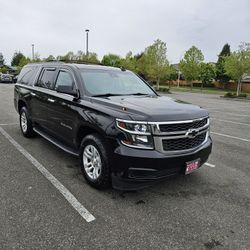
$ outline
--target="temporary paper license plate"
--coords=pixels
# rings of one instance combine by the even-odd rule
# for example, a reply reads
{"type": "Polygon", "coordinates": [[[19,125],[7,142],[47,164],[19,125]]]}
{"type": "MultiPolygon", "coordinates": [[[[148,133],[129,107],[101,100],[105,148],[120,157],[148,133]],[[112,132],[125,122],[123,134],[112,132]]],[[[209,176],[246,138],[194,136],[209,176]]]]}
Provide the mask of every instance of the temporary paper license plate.
{"type": "Polygon", "coordinates": [[[197,160],[191,161],[186,163],[186,169],[185,174],[189,174],[196,170],[200,167],[200,159],[195,159],[197,160]]]}

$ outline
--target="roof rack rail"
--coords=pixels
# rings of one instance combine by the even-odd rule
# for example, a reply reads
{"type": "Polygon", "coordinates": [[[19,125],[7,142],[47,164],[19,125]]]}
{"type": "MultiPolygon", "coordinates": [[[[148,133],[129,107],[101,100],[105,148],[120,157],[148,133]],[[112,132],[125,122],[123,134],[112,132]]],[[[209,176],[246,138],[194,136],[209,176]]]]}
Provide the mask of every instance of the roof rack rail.
{"type": "Polygon", "coordinates": [[[54,63],[52,62],[59,63],[65,63],[63,61],[57,60],[47,60],[49,61],[44,61],[44,63],[48,62],[49,63],[54,63]]]}
{"type": "Polygon", "coordinates": [[[56,60],[50,60],[48,61],[33,62],[28,63],[30,64],[38,64],[51,63],[63,63],[63,62],[56,60]]]}
{"type": "Polygon", "coordinates": [[[79,60],[68,60],[60,59],[59,62],[69,63],[84,64],[100,65],[104,65],[102,63],[98,62],[94,62],[79,60]]]}
{"type": "Polygon", "coordinates": [[[65,60],[61,59],[59,60],[50,60],[46,61],[34,62],[30,62],[30,64],[37,64],[52,63],[63,63],[61,64],[65,63],[80,64],[85,64],[96,65],[100,65],[105,66],[104,64],[96,62],[83,61],[77,60],[65,60]]]}

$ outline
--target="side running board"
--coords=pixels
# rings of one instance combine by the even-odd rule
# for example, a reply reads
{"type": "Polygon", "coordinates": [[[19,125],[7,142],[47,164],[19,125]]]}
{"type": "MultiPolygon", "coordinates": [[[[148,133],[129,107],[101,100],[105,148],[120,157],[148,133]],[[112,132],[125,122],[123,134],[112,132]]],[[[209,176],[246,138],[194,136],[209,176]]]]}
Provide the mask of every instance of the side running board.
{"type": "Polygon", "coordinates": [[[59,141],[46,133],[47,132],[42,131],[38,128],[37,127],[32,129],[34,130],[34,131],[41,136],[52,143],[56,146],[68,153],[76,156],[79,156],[79,152],[71,148],[64,145],[59,141]]]}

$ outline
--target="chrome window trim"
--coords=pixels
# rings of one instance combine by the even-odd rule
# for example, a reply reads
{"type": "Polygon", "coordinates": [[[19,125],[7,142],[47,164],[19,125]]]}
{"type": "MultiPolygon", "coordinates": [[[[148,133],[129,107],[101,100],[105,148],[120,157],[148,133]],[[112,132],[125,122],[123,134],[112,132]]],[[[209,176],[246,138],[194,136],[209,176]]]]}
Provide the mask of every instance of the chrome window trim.
{"type": "Polygon", "coordinates": [[[16,85],[27,89],[41,92],[64,100],[68,100],[68,101],[72,99],[73,98],[75,97],[73,96],[68,94],[62,93],[60,93],[53,89],[49,89],[37,86],[30,86],[22,84],[18,84],[18,82],[16,85]]]}

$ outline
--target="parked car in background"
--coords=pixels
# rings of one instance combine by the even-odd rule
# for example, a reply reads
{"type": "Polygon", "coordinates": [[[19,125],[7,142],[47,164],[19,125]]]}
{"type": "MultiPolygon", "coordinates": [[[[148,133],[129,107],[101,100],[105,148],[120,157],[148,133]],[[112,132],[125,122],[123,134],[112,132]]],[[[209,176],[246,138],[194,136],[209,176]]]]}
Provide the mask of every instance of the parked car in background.
{"type": "Polygon", "coordinates": [[[5,74],[1,73],[0,76],[0,82],[3,83],[12,83],[12,76],[9,74],[5,74]]]}

